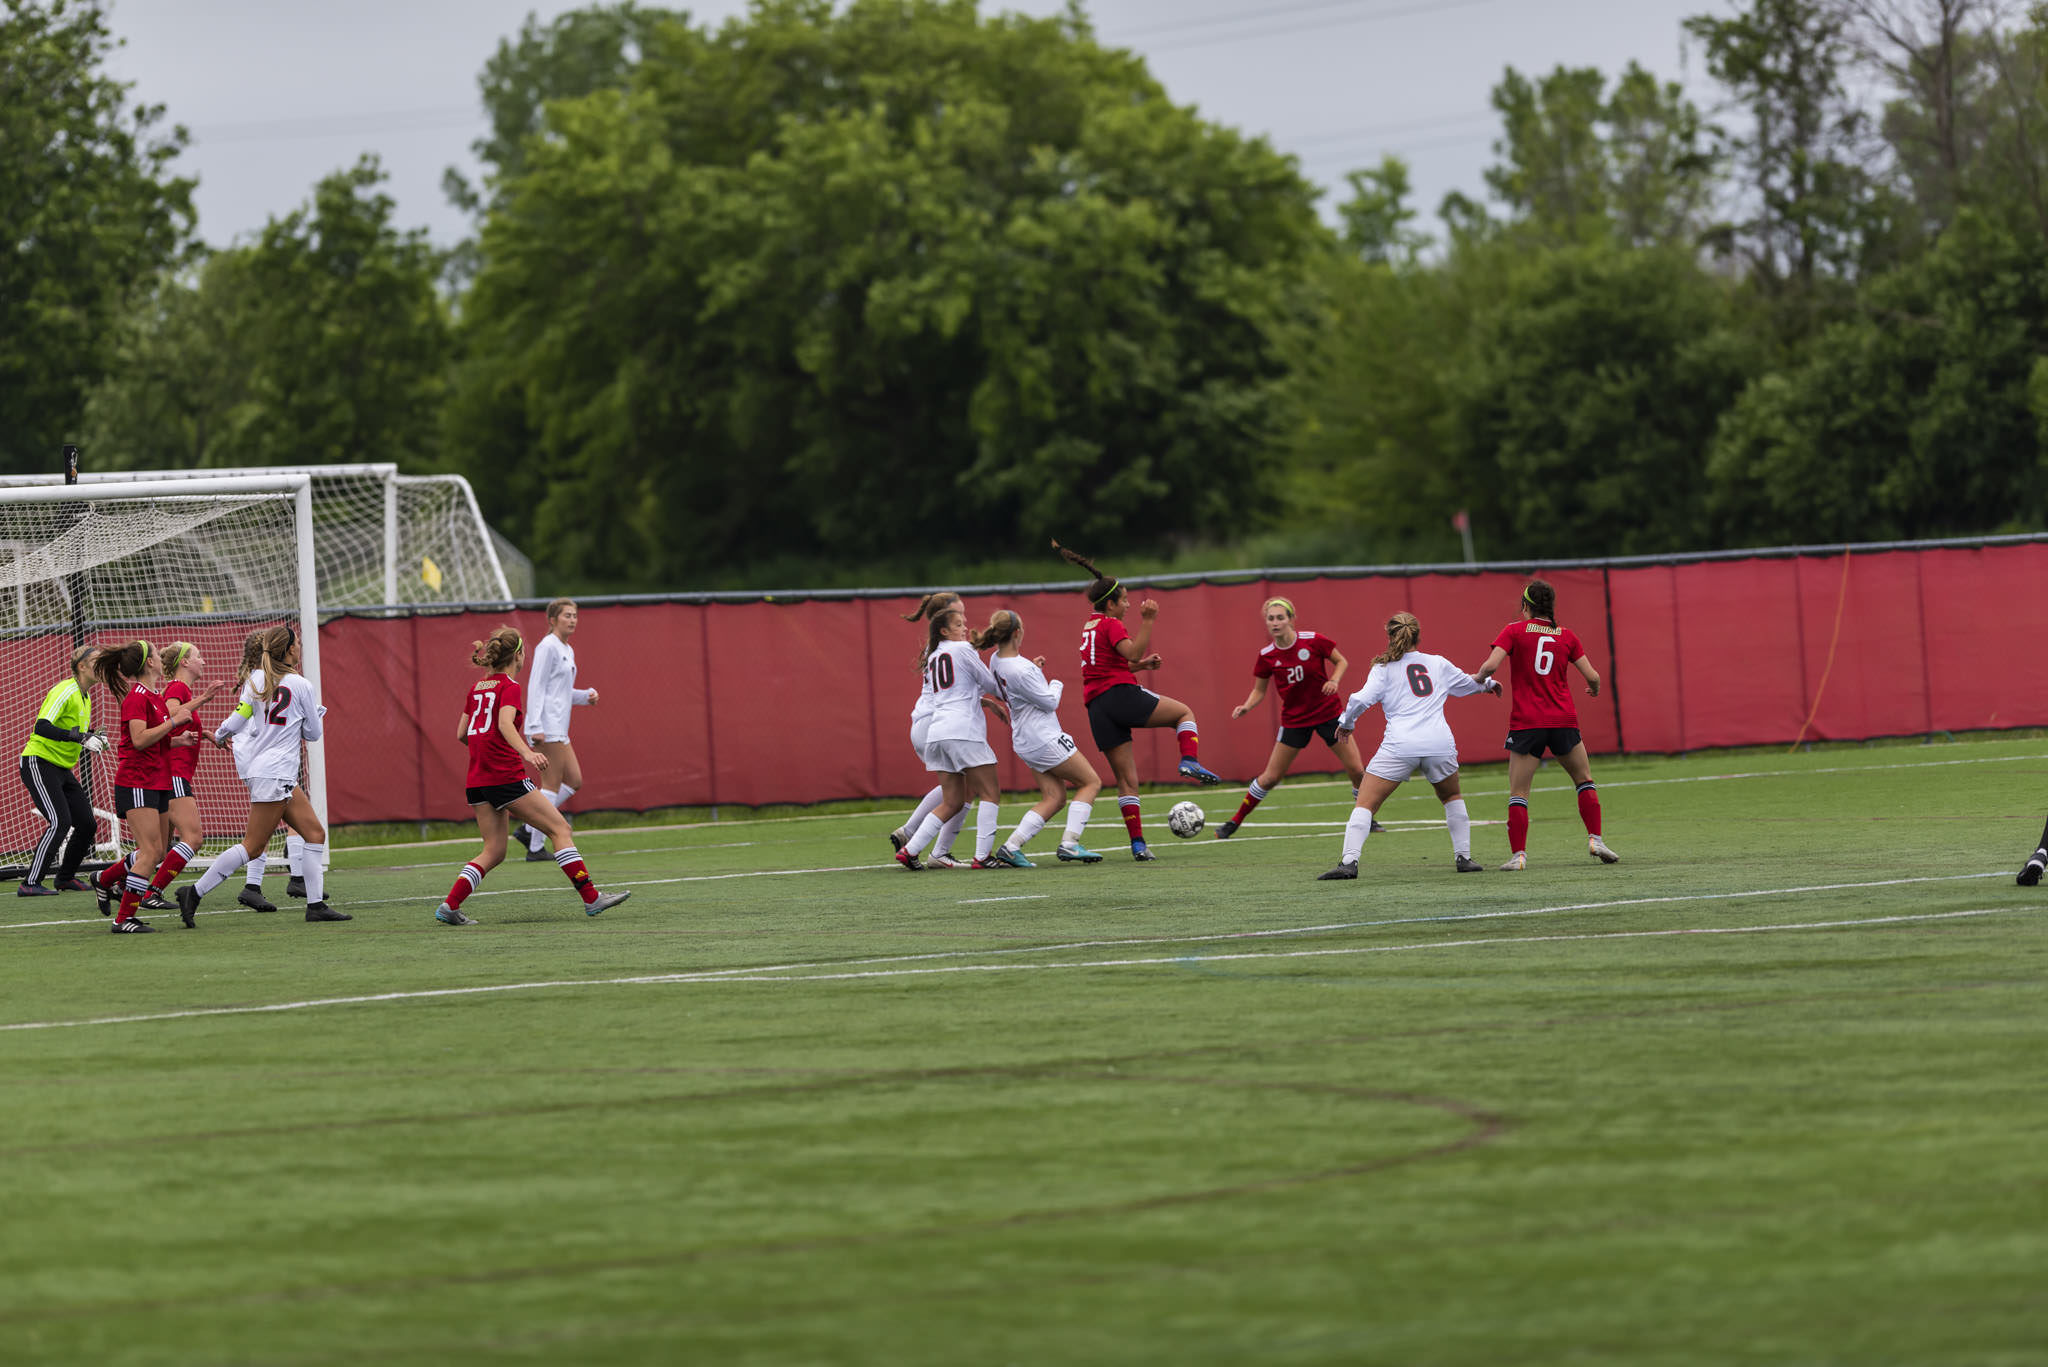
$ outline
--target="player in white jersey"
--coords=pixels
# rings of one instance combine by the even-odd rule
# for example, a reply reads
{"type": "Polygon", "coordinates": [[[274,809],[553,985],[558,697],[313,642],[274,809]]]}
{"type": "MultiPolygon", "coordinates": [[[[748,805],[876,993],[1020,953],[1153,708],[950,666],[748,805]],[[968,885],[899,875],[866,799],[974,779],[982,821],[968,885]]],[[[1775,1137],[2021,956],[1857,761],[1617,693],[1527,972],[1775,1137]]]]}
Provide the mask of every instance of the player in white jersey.
{"type": "MultiPolygon", "coordinates": [[[[569,734],[572,708],[594,705],[599,701],[598,689],[576,687],[576,654],[567,639],[577,630],[578,608],[574,601],[560,597],[547,605],[549,632],[534,648],[525,693],[526,702],[525,733],[530,745],[548,758],[549,766],[541,772],[544,796],[559,810],[585,784],[569,734]]],[[[515,834],[527,847],[526,862],[551,861],[546,834],[522,822],[515,834]]]]}
{"type": "Polygon", "coordinates": [[[1414,615],[1401,611],[1386,621],[1388,649],[1377,657],[1363,687],[1349,699],[1338,721],[1338,735],[1348,737],[1365,711],[1377,703],[1386,715],[1386,731],[1381,745],[1367,766],[1346,831],[1342,863],[1318,878],[1323,880],[1356,879],[1361,852],[1378,809],[1403,781],[1420,768],[1443,804],[1458,872],[1479,872],[1485,867],[1471,858],[1469,814],[1460,792],[1456,741],[1442,713],[1449,698],[1501,691],[1498,682],[1480,682],[1443,657],[1418,651],[1421,627],[1414,615]]]}
{"type": "Polygon", "coordinates": [[[999,609],[973,643],[980,649],[997,648],[988,663],[1010,712],[1013,752],[1037,775],[1041,799],[1024,815],[1010,839],[993,852],[996,862],[1023,869],[1034,866],[1021,851],[1067,803],[1067,785],[1072,784],[1076,791],[1056,857],[1063,862],[1099,863],[1102,857],[1079,844],[1102,781],[1061,726],[1058,711],[1065,683],[1048,681],[1043,673],[1044,657],[1029,659],[1021,655],[1024,627],[1019,614],[999,609]]]}
{"type": "Polygon", "coordinates": [[[324,897],[325,828],[299,783],[302,743],[322,739],[324,711],[312,682],[299,672],[302,645],[291,627],[277,626],[258,633],[254,655],[258,665],[245,671],[237,706],[211,738],[218,747],[236,738],[236,766],[250,793],[251,805],[244,840],[219,854],[196,883],[179,887],[177,898],[182,920],[191,928],[202,898],[263,852],[279,826],[286,821],[305,838],[303,874],[308,900],[305,919],[310,922],[347,921],[352,917],[329,906],[324,897]]]}
{"type": "MultiPolygon", "coordinates": [[[[911,714],[910,742],[921,764],[925,762],[925,750],[935,701],[931,678],[921,670],[920,696],[911,714]]],[[[922,798],[908,820],[889,834],[892,850],[899,851],[926,818],[944,799],[943,787],[935,784],[922,798]]],[[[966,867],[951,856],[951,849],[966,819],[965,806],[944,824],[925,863],[944,868],[966,867]]],[[[958,593],[938,591],[926,595],[912,613],[902,615],[905,621],[918,621],[936,617],[948,609],[965,607],[958,593]]],[[[984,698],[984,706],[993,711],[997,704],[984,698]]]]}
{"type": "Polygon", "coordinates": [[[973,648],[964,614],[957,606],[940,611],[931,620],[922,666],[934,693],[925,749],[926,769],[939,774],[944,797],[897,852],[897,861],[912,872],[925,868],[917,854],[936,838],[942,825],[972,801],[977,805],[976,869],[1004,867],[992,858],[999,812],[996,758],[987,741],[981,698],[998,692],[1001,686],[973,648]]]}

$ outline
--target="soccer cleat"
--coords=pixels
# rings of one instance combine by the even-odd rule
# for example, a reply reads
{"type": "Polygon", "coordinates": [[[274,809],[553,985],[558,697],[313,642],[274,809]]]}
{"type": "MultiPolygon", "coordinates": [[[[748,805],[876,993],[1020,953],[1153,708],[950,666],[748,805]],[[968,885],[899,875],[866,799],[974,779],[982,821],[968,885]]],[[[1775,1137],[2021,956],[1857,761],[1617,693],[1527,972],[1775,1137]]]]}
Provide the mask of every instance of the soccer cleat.
{"type": "Polygon", "coordinates": [[[1601,837],[1593,834],[1589,839],[1589,855],[1606,864],[1614,864],[1620,862],[1620,856],[1607,847],[1601,837]]]}
{"type": "Polygon", "coordinates": [[[174,909],[172,903],[163,897],[160,890],[152,888],[148,895],[141,900],[140,905],[143,909],[153,911],[168,911],[174,909]]]}
{"type": "Polygon", "coordinates": [[[1131,841],[1131,853],[1134,861],[1145,862],[1155,861],[1157,857],[1149,848],[1146,842],[1141,839],[1131,841]]]}
{"type": "Polygon", "coordinates": [[[545,847],[539,850],[528,847],[525,852],[525,862],[552,862],[554,857],[545,847]]]}
{"type": "Polygon", "coordinates": [[[889,833],[888,837],[892,847],[892,851],[900,851],[907,842],[909,837],[904,828],[900,827],[889,833]]]}
{"type": "Polygon", "coordinates": [[[512,828],[509,834],[510,840],[520,845],[530,847],[532,831],[528,825],[522,822],[512,828]]]}
{"type": "Polygon", "coordinates": [[[261,889],[255,885],[245,885],[238,895],[237,900],[239,904],[259,913],[276,913],[277,907],[263,896],[261,889]]]}
{"type": "Polygon", "coordinates": [[[1240,823],[1234,819],[1224,821],[1216,828],[1216,839],[1230,839],[1239,828],[1240,823]]]}
{"type": "Polygon", "coordinates": [[[36,897],[57,895],[57,890],[44,887],[37,883],[22,882],[17,890],[17,897],[36,897]]]}
{"type": "Polygon", "coordinates": [[[1078,844],[1071,846],[1061,845],[1056,852],[1057,859],[1061,862],[1078,862],[1091,864],[1102,862],[1104,856],[1078,844]]]}
{"type": "Polygon", "coordinates": [[[948,852],[933,854],[926,863],[926,867],[942,869],[958,869],[971,867],[966,861],[961,861],[948,852]]]}
{"type": "Polygon", "coordinates": [[[2048,849],[2037,849],[2033,856],[2018,874],[2016,880],[2017,885],[2031,887],[2040,884],[2044,868],[2048,868],[2048,849]]]}
{"type": "Polygon", "coordinates": [[[621,904],[632,895],[632,890],[627,890],[600,894],[598,898],[586,905],[586,915],[594,917],[611,907],[621,904]]]}
{"type": "Polygon", "coordinates": [[[975,859],[969,867],[976,870],[1000,869],[1007,866],[991,852],[990,856],[975,859]]]}
{"type": "Polygon", "coordinates": [[[1322,874],[1318,875],[1317,881],[1328,881],[1355,880],[1358,876],[1358,864],[1354,861],[1341,863],[1335,868],[1322,874]]]}
{"type": "Polygon", "coordinates": [[[57,884],[57,890],[64,892],[92,891],[90,884],[75,877],[60,880],[57,884]]]}
{"type": "Polygon", "coordinates": [[[110,927],[110,931],[114,933],[153,933],[155,928],[139,917],[132,915],[124,920],[116,920],[110,927]]]}
{"type": "Polygon", "coordinates": [[[1500,866],[1500,871],[1524,871],[1527,866],[1526,851],[1517,851],[1512,854],[1510,859],[1500,866]]]}
{"type": "Polygon", "coordinates": [[[442,924],[453,926],[463,926],[479,924],[458,909],[442,903],[435,912],[435,920],[442,924]]]}
{"type": "Polygon", "coordinates": [[[1465,873],[1486,871],[1484,865],[1464,855],[1457,855],[1455,859],[1455,870],[1459,873],[1465,873]]]}
{"type": "Polygon", "coordinates": [[[1220,784],[1220,776],[1202,766],[1198,760],[1192,757],[1184,757],[1179,764],[1179,772],[1181,776],[1206,785],[1220,784]]]}
{"type": "Polygon", "coordinates": [[[177,890],[177,906],[182,922],[186,928],[195,928],[195,916],[200,904],[200,897],[193,885],[185,885],[177,890]]]}
{"type": "Polygon", "coordinates": [[[1036,867],[1034,863],[1026,858],[1021,852],[1005,844],[997,848],[991,856],[996,863],[1013,868],[1026,869],[1036,867]]]}
{"type": "Polygon", "coordinates": [[[1386,834],[1387,828],[1378,821],[1376,817],[1371,822],[1369,834],[1386,834]]]}
{"type": "Polygon", "coordinates": [[[913,853],[907,849],[899,849],[895,856],[896,862],[908,871],[916,872],[925,870],[928,866],[913,853]]]}
{"type": "Polygon", "coordinates": [[[325,900],[309,903],[305,912],[305,921],[310,922],[345,922],[353,919],[351,915],[332,908],[325,900]]]}
{"type": "Polygon", "coordinates": [[[288,878],[286,886],[286,893],[288,897],[304,899],[306,895],[305,883],[302,877],[298,875],[293,875],[288,878]]]}
{"type": "Polygon", "coordinates": [[[110,916],[113,909],[112,905],[113,899],[111,890],[96,880],[91,885],[96,901],[98,911],[101,916],[110,916]]]}

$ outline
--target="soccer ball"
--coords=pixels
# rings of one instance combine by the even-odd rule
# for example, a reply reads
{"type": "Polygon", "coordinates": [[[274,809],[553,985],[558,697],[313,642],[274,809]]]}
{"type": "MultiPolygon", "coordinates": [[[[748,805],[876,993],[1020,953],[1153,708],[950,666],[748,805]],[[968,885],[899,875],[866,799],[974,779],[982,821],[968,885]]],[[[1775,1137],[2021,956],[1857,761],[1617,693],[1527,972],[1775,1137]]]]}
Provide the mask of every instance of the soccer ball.
{"type": "Polygon", "coordinates": [[[1181,801],[1171,808],[1167,817],[1167,825],[1174,835],[1183,839],[1195,836],[1205,828],[1206,818],[1201,808],[1191,801],[1181,801]]]}

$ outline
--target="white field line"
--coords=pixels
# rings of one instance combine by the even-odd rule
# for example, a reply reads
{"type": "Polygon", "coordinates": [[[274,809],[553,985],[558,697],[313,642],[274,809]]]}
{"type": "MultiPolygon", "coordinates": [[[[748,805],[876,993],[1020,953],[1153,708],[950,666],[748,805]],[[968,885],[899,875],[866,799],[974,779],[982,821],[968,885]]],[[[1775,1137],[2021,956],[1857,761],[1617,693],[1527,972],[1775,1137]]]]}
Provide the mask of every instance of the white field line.
{"type": "Polygon", "coordinates": [[[1014,902],[1026,900],[1047,900],[1052,894],[1029,894],[1027,895],[1007,896],[967,899],[957,902],[961,906],[993,903],[1014,902]]]}
{"type": "MultiPolygon", "coordinates": [[[[208,1017],[271,1014],[328,1007],[545,990],[640,985],[717,985],[736,982],[784,983],[888,978],[983,972],[1078,970],[1185,965],[1197,956],[1176,955],[1150,958],[1041,963],[968,964],[785,976],[712,977],[698,974],[674,974],[578,980],[560,980],[415,990],[242,1006],[200,1008],[104,1017],[0,1024],[0,1032],[133,1024],[208,1017]]],[[[1842,929],[1987,916],[2025,909],[2005,907],[1936,913],[1755,926],[1701,927],[1643,931],[1507,937],[1307,950],[1261,951],[1199,956],[1199,963],[1267,960],[1492,947],[1507,945],[1702,935],[1726,935],[1842,929]]]]}
{"type": "MultiPolygon", "coordinates": [[[[1736,780],[1798,777],[1808,775],[1870,772],[1989,763],[2048,760],[2048,755],[2030,754],[1884,764],[1832,766],[1770,771],[1757,771],[1601,782],[1601,789],[1736,780]]],[[[589,837],[683,831],[806,822],[886,819],[887,811],[874,812],[815,814],[783,817],[617,827],[587,832],[589,837]]],[[[475,837],[467,835],[450,839],[347,846],[334,851],[338,854],[400,849],[430,848],[474,843],[475,837]]],[[[1306,780],[1283,785],[1294,791],[1351,786],[1345,780],[1306,780]]],[[[1171,803],[1183,799],[1177,795],[1155,794],[1147,801],[1171,803]]],[[[1505,790],[1466,793],[1469,798],[1506,796],[1505,790]]],[[[1029,806],[1031,801],[1020,796],[1005,809],[1029,806]]],[[[680,850],[705,847],[678,846],[680,850]]]]}

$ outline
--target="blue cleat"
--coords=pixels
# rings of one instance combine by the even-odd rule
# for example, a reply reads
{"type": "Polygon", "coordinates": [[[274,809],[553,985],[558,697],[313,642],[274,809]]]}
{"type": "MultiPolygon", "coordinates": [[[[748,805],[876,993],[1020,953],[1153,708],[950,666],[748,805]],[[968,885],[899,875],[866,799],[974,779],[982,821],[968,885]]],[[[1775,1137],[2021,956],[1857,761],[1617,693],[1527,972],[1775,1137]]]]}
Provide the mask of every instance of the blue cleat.
{"type": "Polygon", "coordinates": [[[1021,852],[1006,845],[996,848],[991,857],[996,862],[1014,868],[1026,869],[1036,867],[1034,863],[1026,858],[1021,852]]]}
{"type": "Polygon", "coordinates": [[[1102,863],[1103,856],[1076,843],[1072,848],[1062,845],[1056,850],[1056,857],[1060,862],[1102,863]]]}
{"type": "Polygon", "coordinates": [[[1220,776],[1202,766],[1198,760],[1188,756],[1180,761],[1179,772],[1181,776],[1203,784],[1211,785],[1220,783],[1220,776]]]}
{"type": "Polygon", "coordinates": [[[1140,862],[1156,861],[1157,856],[1152,853],[1144,839],[1131,840],[1131,851],[1133,859],[1140,862]]]}

